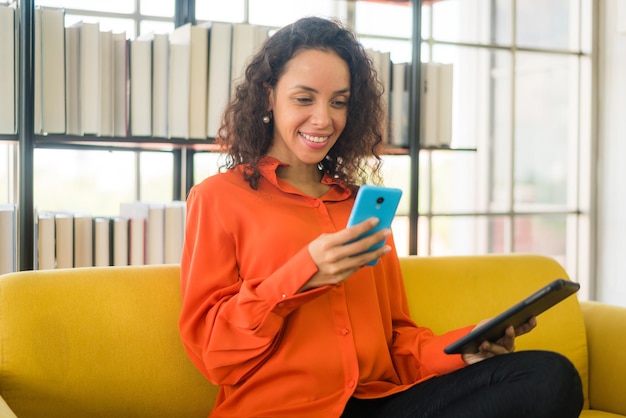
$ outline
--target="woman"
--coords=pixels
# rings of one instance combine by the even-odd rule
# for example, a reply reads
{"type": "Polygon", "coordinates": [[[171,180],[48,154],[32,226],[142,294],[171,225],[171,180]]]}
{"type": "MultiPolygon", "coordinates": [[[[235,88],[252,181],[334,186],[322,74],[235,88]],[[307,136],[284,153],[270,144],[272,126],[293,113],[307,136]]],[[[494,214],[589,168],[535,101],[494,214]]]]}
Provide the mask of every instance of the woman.
{"type": "Polygon", "coordinates": [[[438,336],[414,323],[409,315],[397,254],[389,229],[359,240],[353,241],[376,224],[374,218],[345,229],[358,185],[379,180],[382,113],[380,101],[381,92],[366,53],[353,34],[334,21],[318,18],[304,18],[276,32],[253,58],[225,114],[218,140],[228,155],[227,169],[195,186],[189,194],[186,236],[181,265],[183,303],[179,329],[189,357],[208,379],[222,387],[212,416],[219,417],[577,417],[582,405],[581,384],[575,368],[562,356],[546,352],[513,353],[515,337],[531,330],[536,324],[534,319],[515,330],[510,328],[498,343],[484,343],[477,354],[445,355],[442,348],[471,330],[470,326],[438,336]],[[373,244],[386,239],[385,247],[363,253],[373,244]],[[379,257],[380,261],[373,267],[364,265],[379,257]]]}

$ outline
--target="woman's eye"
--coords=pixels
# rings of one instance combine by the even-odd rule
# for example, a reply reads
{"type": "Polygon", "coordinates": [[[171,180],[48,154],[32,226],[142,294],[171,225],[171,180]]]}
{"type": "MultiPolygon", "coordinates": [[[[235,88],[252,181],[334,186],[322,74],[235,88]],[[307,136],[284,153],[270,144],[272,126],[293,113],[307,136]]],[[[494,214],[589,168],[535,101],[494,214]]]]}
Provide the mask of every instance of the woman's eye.
{"type": "Polygon", "coordinates": [[[297,103],[302,104],[310,104],[312,101],[312,99],[308,97],[296,97],[295,100],[297,103]]]}
{"type": "Polygon", "coordinates": [[[345,100],[334,100],[331,102],[334,107],[343,107],[347,106],[347,103],[349,103],[345,100]]]}

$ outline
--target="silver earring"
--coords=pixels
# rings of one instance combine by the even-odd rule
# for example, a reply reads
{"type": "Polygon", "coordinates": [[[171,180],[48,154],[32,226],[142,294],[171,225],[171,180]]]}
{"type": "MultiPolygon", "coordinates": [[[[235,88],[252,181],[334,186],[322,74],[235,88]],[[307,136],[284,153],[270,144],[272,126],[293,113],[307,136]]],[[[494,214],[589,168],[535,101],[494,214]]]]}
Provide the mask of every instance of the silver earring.
{"type": "Polygon", "coordinates": [[[271,113],[266,113],[262,118],[263,123],[265,124],[269,124],[271,120],[271,113]]]}

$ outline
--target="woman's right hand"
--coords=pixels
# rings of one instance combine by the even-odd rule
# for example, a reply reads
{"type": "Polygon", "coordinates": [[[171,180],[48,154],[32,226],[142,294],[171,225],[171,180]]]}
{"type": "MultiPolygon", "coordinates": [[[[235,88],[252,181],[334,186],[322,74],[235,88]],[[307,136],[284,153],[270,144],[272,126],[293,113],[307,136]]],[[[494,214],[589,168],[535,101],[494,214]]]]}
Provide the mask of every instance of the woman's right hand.
{"type": "Polygon", "coordinates": [[[334,233],[323,234],[310,243],[308,248],[312,258],[318,268],[318,272],[298,291],[300,292],[327,285],[339,285],[360,268],[389,252],[391,248],[386,245],[372,251],[366,251],[373,245],[386,239],[392,232],[388,229],[383,229],[369,236],[353,241],[361,235],[375,227],[378,223],[378,219],[374,217],[353,226],[334,233]]]}

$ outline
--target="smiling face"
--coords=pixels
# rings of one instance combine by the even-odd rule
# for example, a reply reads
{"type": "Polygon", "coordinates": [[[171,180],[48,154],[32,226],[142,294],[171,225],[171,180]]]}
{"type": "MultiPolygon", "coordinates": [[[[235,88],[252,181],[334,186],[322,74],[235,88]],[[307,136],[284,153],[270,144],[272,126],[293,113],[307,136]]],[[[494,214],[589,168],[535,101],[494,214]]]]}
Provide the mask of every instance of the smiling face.
{"type": "Polygon", "coordinates": [[[336,53],[314,49],[298,51],[285,66],[285,70],[275,86],[270,92],[270,109],[273,113],[274,123],[273,142],[267,154],[291,166],[296,167],[302,164],[316,166],[322,160],[338,139],[346,124],[350,91],[350,76],[348,66],[336,53]]]}

